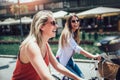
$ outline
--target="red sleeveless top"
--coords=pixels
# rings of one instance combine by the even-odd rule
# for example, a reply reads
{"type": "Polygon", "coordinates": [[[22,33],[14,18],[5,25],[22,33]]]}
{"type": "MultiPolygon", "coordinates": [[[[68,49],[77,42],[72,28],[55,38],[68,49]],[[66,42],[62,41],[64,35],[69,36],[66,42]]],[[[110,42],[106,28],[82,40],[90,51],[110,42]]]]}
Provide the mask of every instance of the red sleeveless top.
{"type": "MultiPolygon", "coordinates": [[[[25,64],[21,62],[19,57],[18,55],[18,59],[17,59],[15,71],[13,73],[12,80],[41,80],[39,76],[31,64],[32,63],[27,63],[25,64]]],[[[44,60],[48,67],[49,64],[49,61],[48,50],[47,53],[45,55],[44,60]]]]}

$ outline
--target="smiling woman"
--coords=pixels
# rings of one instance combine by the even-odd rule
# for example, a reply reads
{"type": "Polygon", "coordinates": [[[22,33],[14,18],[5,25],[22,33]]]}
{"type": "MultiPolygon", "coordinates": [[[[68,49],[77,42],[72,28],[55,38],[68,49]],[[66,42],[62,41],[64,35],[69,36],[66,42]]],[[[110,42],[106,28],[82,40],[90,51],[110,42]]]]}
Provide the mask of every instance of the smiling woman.
{"type": "Polygon", "coordinates": [[[9,0],[7,1],[18,3],[16,2],[20,1],[20,3],[30,2],[34,0],[9,0]]]}

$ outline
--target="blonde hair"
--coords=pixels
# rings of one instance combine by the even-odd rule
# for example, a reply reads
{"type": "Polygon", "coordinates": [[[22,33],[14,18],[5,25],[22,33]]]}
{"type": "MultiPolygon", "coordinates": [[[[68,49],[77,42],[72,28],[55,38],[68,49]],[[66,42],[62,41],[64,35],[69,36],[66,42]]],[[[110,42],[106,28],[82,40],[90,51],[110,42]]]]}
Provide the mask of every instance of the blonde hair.
{"type": "Polygon", "coordinates": [[[73,17],[77,17],[79,20],[79,17],[74,14],[71,14],[66,21],[65,26],[62,32],[60,37],[59,44],[60,47],[64,47],[68,45],[68,37],[69,39],[72,35],[73,34],[74,34],[74,37],[73,37],[78,44],[80,43],[80,37],[79,39],[80,35],[80,32],[78,28],[74,33],[72,33],[72,28],[71,21],[73,17]]]}
{"type": "Polygon", "coordinates": [[[34,15],[33,20],[31,24],[29,35],[27,37],[22,43],[20,47],[24,46],[22,45],[26,45],[30,42],[33,41],[37,41],[38,44],[41,49],[42,43],[42,31],[40,30],[41,26],[42,26],[48,21],[48,17],[53,17],[52,12],[51,11],[43,10],[44,11],[40,11],[34,15]]]}

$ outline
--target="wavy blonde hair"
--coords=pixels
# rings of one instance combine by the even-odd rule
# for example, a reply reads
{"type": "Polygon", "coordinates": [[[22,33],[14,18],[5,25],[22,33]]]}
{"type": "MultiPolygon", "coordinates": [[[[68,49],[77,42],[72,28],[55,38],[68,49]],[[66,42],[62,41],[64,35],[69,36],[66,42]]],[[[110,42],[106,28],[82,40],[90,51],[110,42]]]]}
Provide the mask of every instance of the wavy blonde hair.
{"type": "Polygon", "coordinates": [[[38,44],[41,49],[42,44],[43,40],[42,42],[42,31],[40,30],[41,26],[42,26],[48,21],[48,17],[53,17],[53,16],[52,12],[47,10],[42,10],[44,11],[40,11],[34,15],[33,20],[31,24],[29,35],[27,37],[22,43],[20,47],[24,45],[26,45],[30,42],[33,41],[37,41],[38,44]]]}

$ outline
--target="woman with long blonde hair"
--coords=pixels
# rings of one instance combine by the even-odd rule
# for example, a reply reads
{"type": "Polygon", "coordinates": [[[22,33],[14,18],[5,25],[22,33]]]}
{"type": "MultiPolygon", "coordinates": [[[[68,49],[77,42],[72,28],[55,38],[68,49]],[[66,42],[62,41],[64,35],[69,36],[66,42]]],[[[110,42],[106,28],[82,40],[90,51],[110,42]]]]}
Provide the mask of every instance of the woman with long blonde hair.
{"type": "Polygon", "coordinates": [[[28,37],[24,40],[20,46],[18,57],[16,62],[16,66],[14,71],[13,73],[12,80],[55,80],[51,74],[49,70],[49,64],[51,64],[55,69],[61,73],[74,79],[75,80],[81,80],[80,78],[72,73],[59,63],[57,61],[51,50],[50,45],[49,47],[48,41],[50,38],[55,37],[56,32],[57,28],[57,25],[55,20],[51,11],[50,11],[42,10],[44,11],[39,11],[38,13],[34,15],[30,30],[28,37]]]}

